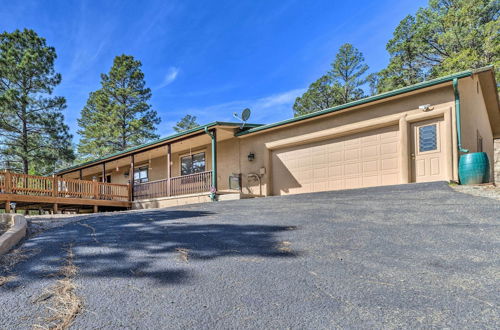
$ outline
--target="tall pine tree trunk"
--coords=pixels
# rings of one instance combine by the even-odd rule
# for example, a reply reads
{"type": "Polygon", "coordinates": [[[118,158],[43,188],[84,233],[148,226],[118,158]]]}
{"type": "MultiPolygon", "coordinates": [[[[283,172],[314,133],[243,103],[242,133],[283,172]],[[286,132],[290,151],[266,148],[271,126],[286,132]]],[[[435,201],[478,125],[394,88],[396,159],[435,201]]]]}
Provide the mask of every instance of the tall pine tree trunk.
{"type": "Polygon", "coordinates": [[[23,172],[24,174],[28,174],[29,170],[28,149],[28,133],[27,124],[26,111],[27,105],[23,103],[22,108],[22,118],[21,116],[22,124],[22,155],[21,155],[23,166],[23,172]]]}

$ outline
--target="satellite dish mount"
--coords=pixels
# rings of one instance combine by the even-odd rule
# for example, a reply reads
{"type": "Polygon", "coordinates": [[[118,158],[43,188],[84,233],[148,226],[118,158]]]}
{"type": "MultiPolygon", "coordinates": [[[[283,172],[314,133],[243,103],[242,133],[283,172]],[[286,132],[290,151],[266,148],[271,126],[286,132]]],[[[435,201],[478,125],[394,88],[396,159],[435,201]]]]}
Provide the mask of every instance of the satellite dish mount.
{"type": "Polygon", "coordinates": [[[241,116],[236,113],[233,113],[233,117],[234,117],[242,121],[242,125],[241,125],[240,129],[243,129],[247,121],[250,117],[251,114],[251,110],[248,108],[246,108],[242,111],[241,116]]]}

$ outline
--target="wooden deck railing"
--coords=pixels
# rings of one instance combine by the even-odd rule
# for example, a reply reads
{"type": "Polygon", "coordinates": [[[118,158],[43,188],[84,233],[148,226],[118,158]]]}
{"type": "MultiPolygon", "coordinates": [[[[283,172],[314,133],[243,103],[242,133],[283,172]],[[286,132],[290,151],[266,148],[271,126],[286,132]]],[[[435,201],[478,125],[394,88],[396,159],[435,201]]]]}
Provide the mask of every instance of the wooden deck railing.
{"type": "Polygon", "coordinates": [[[103,182],[80,180],[55,177],[48,177],[6,172],[0,172],[0,193],[18,195],[39,196],[65,198],[74,198],[121,201],[130,201],[129,190],[129,186],[124,184],[103,183],[103,182]]]}
{"type": "Polygon", "coordinates": [[[151,198],[175,196],[191,194],[204,192],[208,192],[211,190],[212,182],[212,171],[207,171],[188,175],[182,176],[142,183],[134,185],[134,200],[151,198]]]}

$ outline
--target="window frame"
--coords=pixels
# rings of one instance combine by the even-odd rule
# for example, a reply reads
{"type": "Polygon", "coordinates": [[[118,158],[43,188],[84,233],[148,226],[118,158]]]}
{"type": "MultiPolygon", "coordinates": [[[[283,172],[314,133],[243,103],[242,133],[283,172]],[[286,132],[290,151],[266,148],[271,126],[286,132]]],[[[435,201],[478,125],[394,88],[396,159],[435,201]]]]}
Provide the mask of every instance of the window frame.
{"type": "Polygon", "coordinates": [[[185,176],[205,172],[207,171],[207,154],[205,149],[203,150],[199,150],[191,153],[179,155],[179,170],[180,176],[185,176]],[[200,154],[203,154],[203,163],[204,161],[203,169],[202,171],[194,172],[192,171],[193,169],[193,165],[192,167],[193,161],[193,157],[200,154]],[[183,171],[182,160],[187,157],[191,158],[191,173],[185,174],[183,174],[183,171]]]}
{"type": "Polygon", "coordinates": [[[138,167],[134,168],[133,179],[134,184],[146,183],[149,182],[149,165],[143,165],[141,166],[136,166],[138,167]],[[136,179],[135,176],[136,173],[144,172],[145,170],[146,176],[147,177],[143,178],[136,179]]]}

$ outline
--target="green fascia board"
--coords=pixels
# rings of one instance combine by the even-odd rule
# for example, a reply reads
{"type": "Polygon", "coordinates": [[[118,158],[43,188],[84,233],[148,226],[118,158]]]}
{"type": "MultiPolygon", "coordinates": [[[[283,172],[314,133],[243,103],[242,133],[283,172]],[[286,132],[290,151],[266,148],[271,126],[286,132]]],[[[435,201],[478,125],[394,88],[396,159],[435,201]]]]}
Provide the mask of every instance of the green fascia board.
{"type": "MultiPolygon", "coordinates": [[[[134,147],[129,148],[123,151],[117,152],[89,161],[79,164],[57,171],[56,174],[66,172],[75,169],[91,165],[95,165],[105,161],[110,158],[112,158],[138,150],[144,148],[160,143],[164,142],[184,136],[193,133],[204,131],[205,127],[224,126],[241,126],[243,123],[227,122],[221,122],[217,121],[203,125],[178,133],[156,140],[134,147]]],[[[245,127],[254,128],[263,125],[261,124],[245,124],[245,127]]]]}
{"type": "Polygon", "coordinates": [[[438,78],[426,81],[384,93],[379,94],[358,100],[341,105],[300,116],[270,124],[260,126],[237,133],[236,136],[241,136],[288,124],[334,112],[346,109],[352,107],[395,96],[417,90],[425,88],[462,78],[468,77],[477,72],[492,70],[492,65],[474,70],[469,70],[438,78]]]}

